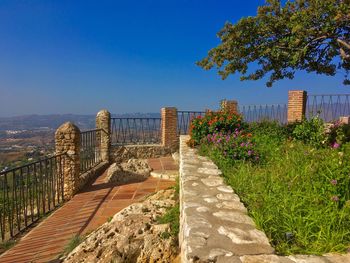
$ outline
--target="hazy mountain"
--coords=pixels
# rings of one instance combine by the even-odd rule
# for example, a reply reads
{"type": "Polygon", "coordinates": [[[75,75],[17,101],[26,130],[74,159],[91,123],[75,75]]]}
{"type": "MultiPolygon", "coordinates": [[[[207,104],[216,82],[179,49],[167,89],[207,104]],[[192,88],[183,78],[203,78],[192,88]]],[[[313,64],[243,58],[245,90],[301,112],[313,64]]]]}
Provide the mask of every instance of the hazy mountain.
{"type": "MultiPolygon", "coordinates": [[[[92,129],[95,128],[95,115],[86,115],[64,114],[53,114],[49,115],[27,115],[11,117],[0,117],[0,131],[9,130],[25,130],[48,129],[56,129],[65,122],[70,121],[74,123],[82,130],[92,129]]],[[[130,113],[126,114],[113,114],[113,117],[126,117],[130,118],[151,117],[160,117],[160,113],[130,113]]]]}

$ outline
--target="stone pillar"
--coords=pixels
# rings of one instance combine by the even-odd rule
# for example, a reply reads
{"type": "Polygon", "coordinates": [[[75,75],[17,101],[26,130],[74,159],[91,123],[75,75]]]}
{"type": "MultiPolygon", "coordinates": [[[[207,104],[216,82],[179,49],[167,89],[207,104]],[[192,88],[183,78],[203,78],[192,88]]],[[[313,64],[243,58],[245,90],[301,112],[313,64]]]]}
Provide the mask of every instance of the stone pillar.
{"type": "Polygon", "coordinates": [[[55,142],[56,154],[66,153],[63,164],[64,196],[65,200],[70,200],[78,190],[79,185],[80,163],[80,132],[79,128],[70,122],[66,122],[57,129],[55,135],[55,142]]]}
{"type": "Polygon", "coordinates": [[[307,92],[306,91],[298,90],[290,90],[292,91],[288,91],[288,115],[287,117],[288,123],[292,123],[301,121],[305,115],[306,105],[307,96],[307,92]]]}
{"type": "Polygon", "coordinates": [[[227,100],[225,99],[221,101],[220,106],[221,110],[224,111],[235,113],[238,113],[238,102],[235,100],[227,100]]]}
{"type": "Polygon", "coordinates": [[[177,109],[174,107],[167,107],[161,109],[161,120],[162,118],[161,124],[162,144],[165,147],[175,148],[177,147],[179,142],[178,138],[177,129],[177,109]]]}
{"type": "Polygon", "coordinates": [[[100,148],[100,152],[102,160],[103,161],[109,162],[110,147],[111,143],[110,137],[111,133],[111,113],[106,110],[102,110],[97,113],[96,120],[96,129],[102,129],[100,136],[101,143],[100,148]]]}

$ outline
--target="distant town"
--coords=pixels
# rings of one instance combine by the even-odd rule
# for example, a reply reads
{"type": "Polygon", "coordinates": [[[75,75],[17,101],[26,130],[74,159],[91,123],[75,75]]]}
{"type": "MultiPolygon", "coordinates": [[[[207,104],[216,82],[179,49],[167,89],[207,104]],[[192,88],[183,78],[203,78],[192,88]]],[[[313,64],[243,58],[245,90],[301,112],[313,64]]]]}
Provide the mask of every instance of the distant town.
{"type": "MultiPolygon", "coordinates": [[[[70,121],[76,124],[82,131],[92,129],[95,127],[95,115],[54,114],[56,115],[27,115],[21,116],[0,118],[0,172],[32,162],[36,161],[42,157],[50,155],[54,152],[54,133],[59,126],[65,122],[70,121]]],[[[128,114],[113,115],[117,117],[159,117],[159,113],[148,113],[144,114],[138,113],[128,114]]]]}

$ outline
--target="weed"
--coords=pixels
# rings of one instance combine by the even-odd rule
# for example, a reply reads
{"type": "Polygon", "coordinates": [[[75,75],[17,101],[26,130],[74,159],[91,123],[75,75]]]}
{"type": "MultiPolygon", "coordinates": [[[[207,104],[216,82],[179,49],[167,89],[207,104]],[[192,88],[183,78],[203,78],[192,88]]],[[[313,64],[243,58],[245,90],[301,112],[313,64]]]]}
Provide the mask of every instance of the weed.
{"type": "Polygon", "coordinates": [[[64,251],[65,254],[68,254],[74,250],[83,240],[83,238],[82,237],[78,235],[74,235],[69,241],[69,243],[65,246],[64,251]]]}

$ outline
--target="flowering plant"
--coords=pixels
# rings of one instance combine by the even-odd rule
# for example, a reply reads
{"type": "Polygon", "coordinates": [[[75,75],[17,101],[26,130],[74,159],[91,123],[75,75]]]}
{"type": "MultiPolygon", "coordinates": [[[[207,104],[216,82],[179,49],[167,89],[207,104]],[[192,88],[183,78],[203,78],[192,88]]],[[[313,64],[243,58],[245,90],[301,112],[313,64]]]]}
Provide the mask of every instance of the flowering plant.
{"type": "Polygon", "coordinates": [[[243,119],[241,115],[234,112],[226,111],[220,111],[216,112],[208,111],[203,117],[199,116],[195,118],[191,121],[190,128],[190,133],[193,144],[196,145],[200,144],[201,140],[209,134],[218,133],[216,132],[229,133],[235,131],[235,129],[240,129],[244,128],[245,124],[243,123],[243,119]]]}
{"type": "Polygon", "coordinates": [[[350,125],[344,124],[339,121],[337,121],[330,124],[327,130],[328,142],[333,148],[337,148],[341,146],[343,144],[350,141],[350,125]]]}
{"type": "Polygon", "coordinates": [[[207,143],[217,150],[226,158],[237,160],[250,160],[255,161],[259,160],[259,156],[255,149],[255,144],[252,138],[252,134],[248,133],[247,134],[237,128],[231,133],[219,132],[207,135],[207,143]]]}

